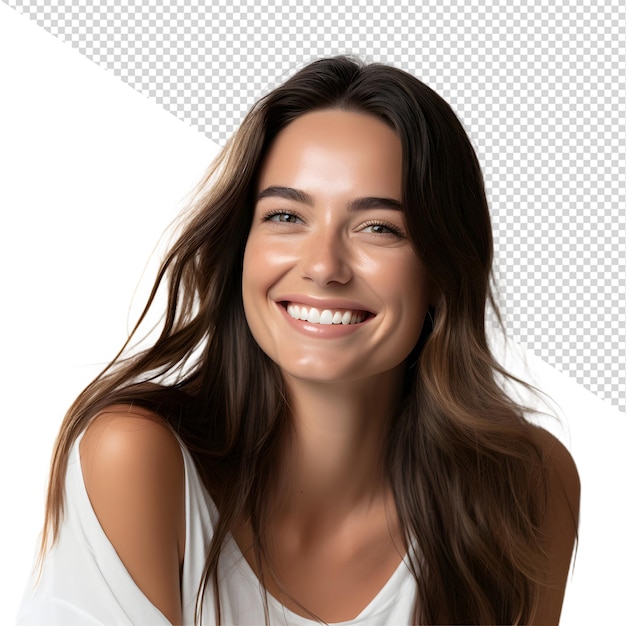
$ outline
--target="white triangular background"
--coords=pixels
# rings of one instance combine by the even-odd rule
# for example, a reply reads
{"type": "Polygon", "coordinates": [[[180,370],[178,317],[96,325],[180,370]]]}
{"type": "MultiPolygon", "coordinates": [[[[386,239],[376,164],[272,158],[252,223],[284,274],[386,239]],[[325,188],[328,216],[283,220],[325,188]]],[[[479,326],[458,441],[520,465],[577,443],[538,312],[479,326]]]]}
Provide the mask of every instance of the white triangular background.
{"type": "MultiPolygon", "coordinates": [[[[0,440],[0,480],[4,501],[0,539],[4,565],[0,574],[0,601],[5,617],[12,621],[31,565],[42,518],[46,477],[53,440],[64,412],[78,392],[110,357],[126,335],[129,319],[129,305],[144,270],[143,288],[150,283],[155,264],[145,265],[155,245],[217,150],[216,145],[0,2],[0,252],[3,302],[0,310],[2,357],[2,436],[0,440]]],[[[626,581],[623,571],[626,549],[620,533],[625,468],[622,442],[626,440],[626,421],[619,412],[520,347],[512,345],[504,359],[511,368],[538,383],[559,404],[563,427],[552,421],[544,421],[570,448],[578,465],[582,483],[580,546],[573,576],[568,587],[561,624],[611,623],[622,612],[618,603],[626,581]]]]}

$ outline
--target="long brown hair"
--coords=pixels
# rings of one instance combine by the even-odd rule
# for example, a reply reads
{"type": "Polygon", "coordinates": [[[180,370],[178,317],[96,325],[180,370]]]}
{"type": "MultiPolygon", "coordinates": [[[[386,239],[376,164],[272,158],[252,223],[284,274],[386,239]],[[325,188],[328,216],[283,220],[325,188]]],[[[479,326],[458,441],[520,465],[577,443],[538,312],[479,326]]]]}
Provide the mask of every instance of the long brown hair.
{"type": "Polygon", "coordinates": [[[492,232],[481,171],[469,139],[448,103],[410,74],[382,64],[366,65],[345,56],[314,61],[256,103],[203,181],[179,235],[161,267],[151,296],[132,338],[150,309],[161,286],[167,289],[167,307],[157,339],[147,349],[128,355],[126,345],[111,364],[83,391],[66,415],[54,450],[48,495],[43,547],[57,536],[63,513],[63,487],[69,449],[95,413],[115,402],[131,402],[153,409],[177,431],[190,450],[220,513],[199,593],[198,609],[211,579],[217,591],[215,574],[223,541],[236,519],[251,519],[258,563],[265,554],[263,529],[270,514],[267,492],[276,483],[278,442],[289,421],[281,373],[255,343],[246,324],[241,297],[242,258],[254,206],[254,194],[259,166],[277,134],[299,115],[319,109],[338,108],[371,114],[387,123],[401,138],[403,154],[403,199],[409,236],[438,294],[419,341],[407,361],[404,399],[395,414],[386,446],[386,467],[408,545],[417,545],[410,564],[419,586],[415,618],[424,623],[527,623],[533,618],[544,559],[540,529],[545,505],[545,472],[535,430],[496,382],[496,375],[506,375],[492,357],[485,336],[485,304],[493,299],[491,290],[492,232]]]}

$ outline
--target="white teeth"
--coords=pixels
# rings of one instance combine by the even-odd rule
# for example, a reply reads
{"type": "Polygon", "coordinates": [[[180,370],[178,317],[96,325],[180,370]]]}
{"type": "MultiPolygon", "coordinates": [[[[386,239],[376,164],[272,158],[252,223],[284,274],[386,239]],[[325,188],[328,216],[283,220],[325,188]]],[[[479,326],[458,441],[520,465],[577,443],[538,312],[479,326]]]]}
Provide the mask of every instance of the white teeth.
{"type": "Polygon", "coordinates": [[[320,316],[319,323],[324,325],[328,325],[332,324],[333,320],[333,312],[329,310],[323,310],[320,316]]]}
{"type": "Polygon", "coordinates": [[[346,311],[338,310],[336,311],[325,309],[321,311],[313,307],[308,308],[304,306],[295,304],[287,304],[287,313],[293,318],[315,324],[330,325],[337,325],[341,324],[345,325],[361,323],[365,317],[363,312],[344,310],[346,311]]]}

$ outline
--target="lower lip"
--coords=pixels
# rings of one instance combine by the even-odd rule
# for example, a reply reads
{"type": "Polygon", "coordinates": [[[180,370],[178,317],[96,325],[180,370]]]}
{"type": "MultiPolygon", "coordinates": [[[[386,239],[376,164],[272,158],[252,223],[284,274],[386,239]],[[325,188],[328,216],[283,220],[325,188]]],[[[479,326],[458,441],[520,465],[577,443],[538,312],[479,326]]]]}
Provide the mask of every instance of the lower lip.
{"type": "Polygon", "coordinates": [[[320,338],[338,338],[350,335],[362,329],[373,317],[369,317],[362,322],[355,324],[313,324],[309,322],[301,320],[297,320],[291,317],[282,305],[278,304],[277,305],[291,327],[303,334],[320,338]]]}

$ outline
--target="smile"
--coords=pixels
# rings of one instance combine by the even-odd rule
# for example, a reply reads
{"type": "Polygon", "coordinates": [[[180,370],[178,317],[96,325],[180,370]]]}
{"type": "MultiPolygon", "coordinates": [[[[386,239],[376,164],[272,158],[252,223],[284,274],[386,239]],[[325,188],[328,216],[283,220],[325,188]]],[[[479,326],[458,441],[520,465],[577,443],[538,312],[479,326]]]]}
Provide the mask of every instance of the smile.
{"type": "Polygon", "coordinates": [[[345,325],[358,324],[364,321],[370,314],[365,311],[339,309],[335,310],[326,309],[320,310],[314,307],[309,307],[292,303],[287,303],[286,308],[287,312],[293,319],[305,321],[311,324],[332,325],[345,325]]]}

